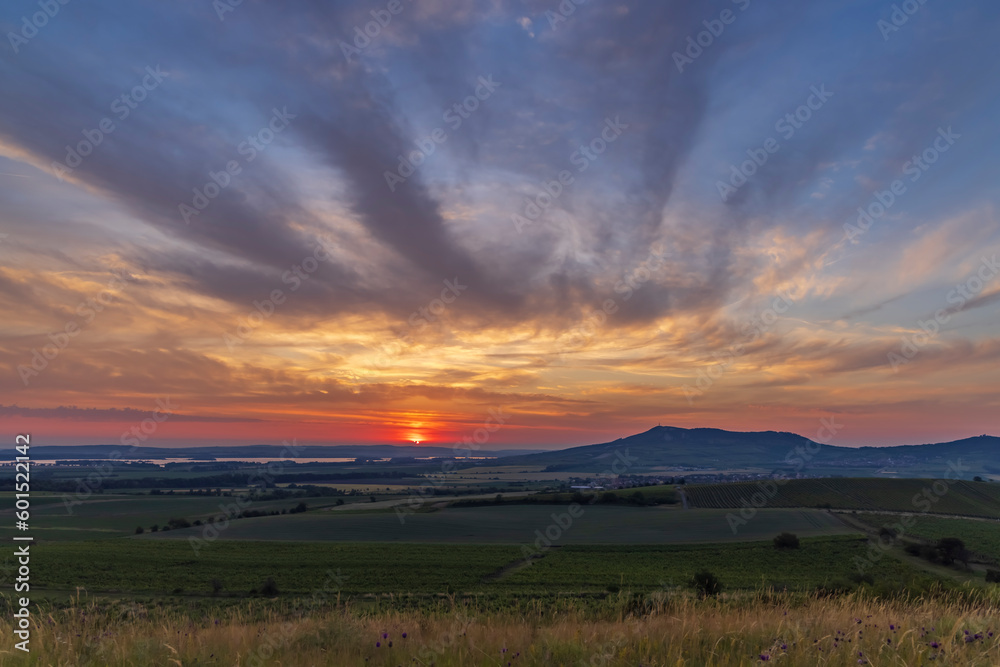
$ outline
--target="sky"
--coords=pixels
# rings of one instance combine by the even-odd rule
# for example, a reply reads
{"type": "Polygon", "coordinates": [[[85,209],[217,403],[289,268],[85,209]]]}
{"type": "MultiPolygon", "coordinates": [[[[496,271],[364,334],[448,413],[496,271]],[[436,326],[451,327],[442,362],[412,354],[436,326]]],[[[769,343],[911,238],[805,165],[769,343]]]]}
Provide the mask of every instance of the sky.
{"type": "Polygon", "coordinates": [[[813,438],[832,419],[837,445],[918,444],[1000,432],[1000,212],[1000,41],[1000,5],[992,1],[902,2],[469,0],[32,2],[16,0],[0,9],[0,437],[31,432],[34,444],[114,443],[153,413],[143,444],[368,443],[449,445],[479,433],[482,448],[549,448],[603,442],[662,425],[794,432],[813,438]]]}

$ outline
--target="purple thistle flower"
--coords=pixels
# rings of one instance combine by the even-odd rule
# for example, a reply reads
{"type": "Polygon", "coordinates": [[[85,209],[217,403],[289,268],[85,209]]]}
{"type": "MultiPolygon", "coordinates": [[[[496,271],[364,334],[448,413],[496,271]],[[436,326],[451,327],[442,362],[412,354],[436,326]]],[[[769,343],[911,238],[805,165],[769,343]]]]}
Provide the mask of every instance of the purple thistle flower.
{"type": "Polygon", "coordinates": [[[381,646],[381,642],[377,641],[376,644],[376,648],[379,648],[381,646]]]}
{"type": "Polygon", "coordinates": [[[405,632],[403,632],[401,636],[402,636],[403,639],[406,639],[407,637],[407,633],[405,632]]]}
{"type": "Polygon", "coordinates": [[[761,653],[759,657],[762,662],[766,662],[770,660],[770,655],[765,653],[761,653]]]}

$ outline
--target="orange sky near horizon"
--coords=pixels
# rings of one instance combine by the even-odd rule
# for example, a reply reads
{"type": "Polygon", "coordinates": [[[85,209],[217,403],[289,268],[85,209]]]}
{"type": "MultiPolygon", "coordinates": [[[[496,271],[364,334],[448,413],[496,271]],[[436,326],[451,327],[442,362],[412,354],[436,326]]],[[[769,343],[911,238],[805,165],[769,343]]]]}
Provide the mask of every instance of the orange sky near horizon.
{"type": "Polygon", "coordinates": [[[541,4],[423,0],[396,17],[365,52],[346,58],[339,37],[372,20],[370,5],[346,1],[329,3],[247,3],[221,26],[202,3],[122,3],[87,19],[62,18],[0,61],[0,241],[0,436],[31,432],[37,444],[115,443],[163,399],[177,407],[144,444],[396,444],[449,445],[479,436],[483,449],[562,447],[598,443],[663,426],[790,431],[815,439],[824,418],[843,424],[831,445],[915,444],[1000,433],[1000,118],[1000,60],[981,57],[995,49],[1000,4],[979,2],[925,10],[884,40],[868,3],[757,3],[696,61],[680,66],[673,53],[705,28],[699,3],[593,2],[556,31],[541,4]],[[157,26],[137,38],[134,26],[157,26]]]}

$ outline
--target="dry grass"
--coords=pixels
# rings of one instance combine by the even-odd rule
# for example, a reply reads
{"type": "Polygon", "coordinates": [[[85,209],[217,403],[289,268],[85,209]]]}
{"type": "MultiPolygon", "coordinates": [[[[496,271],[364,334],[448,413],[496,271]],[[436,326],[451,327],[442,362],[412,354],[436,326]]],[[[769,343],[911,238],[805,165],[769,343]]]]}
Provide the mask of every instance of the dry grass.
{"type": "Polygon", "coordinates": [[[554,612],[543,605],[521,615],[478,612],[460,607],[451,612],[367,611],[341,606],[315,614],[294,616],[288,609],[249,606],[220,617],[195,621],[178,612],[148,608],[129,602],[78,603],[34,619],[30,656],[14,650],[9,613],[0,621],[0,632],[8,638],[0,655],[1,665],[319,665],[382,665],[491,666],[622,665],[650,667],[688,665],[750,665],[768,663],[792,666],[839,665],[1000,665],[1000,608],[996,597],[880,601],[851,595],[835,598],[808,598],[762,594],[747,598],[714,601],[681,596],[647,598],[637,607],[635,598],[624,593],[608,603],[609,613],[596,619],[592,609],[554,612]]]}

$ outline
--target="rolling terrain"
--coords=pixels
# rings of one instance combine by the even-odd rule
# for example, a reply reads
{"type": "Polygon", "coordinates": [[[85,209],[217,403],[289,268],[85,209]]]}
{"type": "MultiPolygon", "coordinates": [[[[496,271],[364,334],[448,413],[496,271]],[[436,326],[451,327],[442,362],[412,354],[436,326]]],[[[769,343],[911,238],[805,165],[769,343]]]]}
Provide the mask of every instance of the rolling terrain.
{"type": "Polygon", "coordinates": [[[1000,473],[1000,438],[986,435],[945,443],[888,447],[843,447],[818,443],[796,434],[784,432],[737,432],[706,428],[687,429],[664,426],[657,426],[645,432],[610,442],[555,451],[504,458],[505,465],[544,465],[549,470],[575,471],[595,473],[641,472],[664,468],[672,469],[723,470],[745,467],[786,473],[831,474],[831,470],[849,469],[868,470],[873,474],[881,470],[925,472],[924,476],[940,476],[960,461],[967,474],[1000,473]]]}

